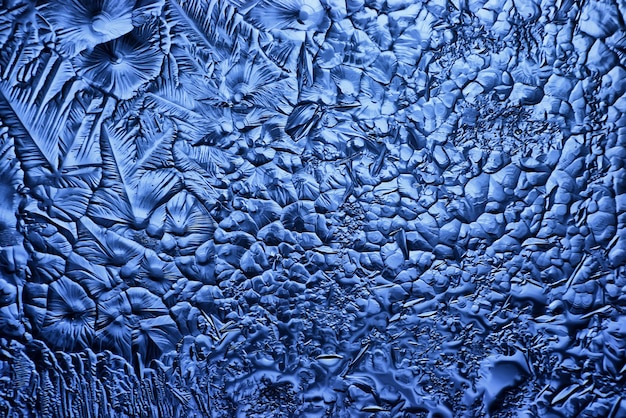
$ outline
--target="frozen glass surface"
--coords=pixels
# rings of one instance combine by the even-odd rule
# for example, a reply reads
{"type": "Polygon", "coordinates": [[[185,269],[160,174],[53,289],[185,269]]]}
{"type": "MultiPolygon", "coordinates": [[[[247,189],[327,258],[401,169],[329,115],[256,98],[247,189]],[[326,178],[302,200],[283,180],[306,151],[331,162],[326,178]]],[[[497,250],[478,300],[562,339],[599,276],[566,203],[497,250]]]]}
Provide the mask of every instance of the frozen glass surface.
{"type": "Polygon", "coordinates": [[[626,2],[618,0],[0,0],[0,417],[626,417],[626,2]]]}

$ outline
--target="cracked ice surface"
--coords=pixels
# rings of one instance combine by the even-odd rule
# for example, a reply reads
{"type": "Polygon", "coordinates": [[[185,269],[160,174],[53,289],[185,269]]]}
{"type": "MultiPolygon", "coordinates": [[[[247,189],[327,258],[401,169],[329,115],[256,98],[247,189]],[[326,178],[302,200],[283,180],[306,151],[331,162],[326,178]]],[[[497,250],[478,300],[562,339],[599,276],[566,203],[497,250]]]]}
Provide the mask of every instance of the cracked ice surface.
{"type": "Polygon", "coordinates": [[[626,7],[625,1],[441,0],[66,0],[38,1],[0,0],[0,416],[69,417],[625,417],[626,355],[626,7]]]}

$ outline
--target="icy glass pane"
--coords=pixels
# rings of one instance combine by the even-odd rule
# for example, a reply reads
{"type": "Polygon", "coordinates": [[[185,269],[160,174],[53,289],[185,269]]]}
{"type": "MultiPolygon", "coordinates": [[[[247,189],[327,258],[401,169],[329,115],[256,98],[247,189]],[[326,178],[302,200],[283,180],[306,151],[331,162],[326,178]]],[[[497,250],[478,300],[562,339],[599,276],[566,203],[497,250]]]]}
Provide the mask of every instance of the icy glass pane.
{"type": "Polygon", "coordinates": [[[626,3],[622,0],[0,0],[0,417],[626,417],[626,3]]]}

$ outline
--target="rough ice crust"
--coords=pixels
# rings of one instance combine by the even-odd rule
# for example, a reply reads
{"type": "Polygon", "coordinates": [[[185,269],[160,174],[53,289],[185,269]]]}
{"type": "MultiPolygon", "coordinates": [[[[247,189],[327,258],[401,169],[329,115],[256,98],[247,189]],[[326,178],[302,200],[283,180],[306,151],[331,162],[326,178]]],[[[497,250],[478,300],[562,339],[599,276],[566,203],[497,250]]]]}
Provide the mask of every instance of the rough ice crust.
{"type": "Polygon", "coordinates": [[[17,417],[626,417],[626,30],[624,1],[398,0],[0,0],[0,416],[17,417]]]}

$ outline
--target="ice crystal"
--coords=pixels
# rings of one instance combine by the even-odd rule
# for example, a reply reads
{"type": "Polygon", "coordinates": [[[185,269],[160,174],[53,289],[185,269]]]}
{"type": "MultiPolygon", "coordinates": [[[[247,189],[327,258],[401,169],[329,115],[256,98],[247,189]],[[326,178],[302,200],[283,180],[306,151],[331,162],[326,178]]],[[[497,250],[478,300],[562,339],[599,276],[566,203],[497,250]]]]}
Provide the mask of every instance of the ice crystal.
{"type": "Polygon", "coordinates": [[[50,417],[121,416],[194,417],[573,417],[626,416],[626,343],[626,45],[625,4],[611,1],[456,0],[136,0],[0,0],[0,415],[50,417]]]}

